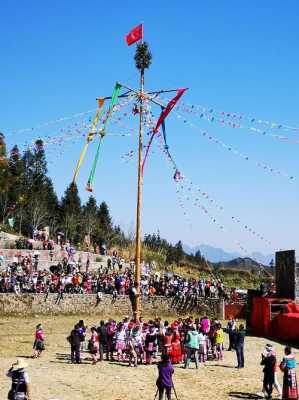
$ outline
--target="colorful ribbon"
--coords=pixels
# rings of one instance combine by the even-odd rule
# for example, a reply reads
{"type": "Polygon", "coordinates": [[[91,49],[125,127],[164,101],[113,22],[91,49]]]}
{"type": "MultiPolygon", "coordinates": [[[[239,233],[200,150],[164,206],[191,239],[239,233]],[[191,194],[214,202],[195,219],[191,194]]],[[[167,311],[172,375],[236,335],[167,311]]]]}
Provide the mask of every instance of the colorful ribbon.
{"type": "Polygon", "coordinates": [[[87,141],[83,148],[79,157],[79,159],[76,166],[73,178],[73,183],[75,183],[77,177],[83,161],[85,157],[89,145],[93,139],[96,132],[96,128],[100,118],[101,114],[102,113],[105,100],[103,99],[99,99],[98,102],[98,107],[89,132],[87,136],[87,141]]]}
{"type": "Polygon", "coordinates": [[[97,149],[95,157],[93,162],[91,171],[88,180],[86,188],[87,191],[92,192],[93,190],[92,186],[95,174],[98,161],[99,157],[99,154],[103,138],[105,136],[107,123],[113,112],[115,106],[118,101],[118,97],[121,89],[121,85],[118,83],[116,83],[111,98],[109,106],[107,113],[103,122],[103,126],[100,130],[99,135],[100,133],[100,140],[97,149]]]}
{"type": "Polygon", "coordinates": [[[170,100],[165,108],[163,107],[160,115],[156,125],[149,140],[148,145],[147,144],[145,155],[142,164],[142,173],[143,175],[145,165],[149,152],[152,142],[160,127],[164,122],[166,118],[182,96],[185,92],[187,90],[186,88],[182,88],[177,90],[177,94],[170,100]]]}

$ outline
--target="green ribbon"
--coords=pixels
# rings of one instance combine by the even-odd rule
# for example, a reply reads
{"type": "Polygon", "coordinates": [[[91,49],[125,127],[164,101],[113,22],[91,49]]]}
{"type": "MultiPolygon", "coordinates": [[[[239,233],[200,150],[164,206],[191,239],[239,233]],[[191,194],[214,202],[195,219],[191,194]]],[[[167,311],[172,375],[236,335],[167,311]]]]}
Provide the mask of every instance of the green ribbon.
{"type": "Polygon", "coordinates": [[[100,131],[100,141],[98,145],[94,161],[93,162],[91,171],[88,180],[87,187],[92,190],[92,185],[94,178],[98,161],[100,149],[103,137],[105,136],[105,132],[107,123],[113,112],[113,109],[115,105],[116,105],[118,101],[118,97],[121,89],[121,85],[118,83],[116,83],[111,98],[108,111],[105,119],[103,128],[100,131]]]}
{"type": "Polygon", "coordinates": [[[94,161],[93,162],[92,168],[89,176],[87,186],[91,188],[95,173],[97,164],[99,158],[99,154],[102,141],[103,137],[101,135],[100,140],[100,141],[98,145],[94,161]]]}
{"type": "Polygon", "coordinates": [[[114,106],[117,104],[119,94],[121,89],[121,85],[117,82],[115,85],[114,90],[112,94],[110,102],[109,107],[104,123],[104,127],[103,130],[105,134],[105,130],[108,120],[111,116],[112,115],[114,106]]]}

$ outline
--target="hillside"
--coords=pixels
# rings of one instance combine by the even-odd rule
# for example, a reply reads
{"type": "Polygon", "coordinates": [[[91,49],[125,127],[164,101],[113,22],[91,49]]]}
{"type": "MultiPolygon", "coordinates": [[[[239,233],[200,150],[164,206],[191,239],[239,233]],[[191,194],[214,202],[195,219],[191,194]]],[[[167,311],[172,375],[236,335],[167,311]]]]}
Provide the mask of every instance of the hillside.
{"type": "Polygon", "coordinates": [[[270,272],[270,268],[259,263],[252,259],[248,257],[238,257],[227,262],[223,262],[213,263],[213,267],[217,270],[219,271],[225,269],[232,269],[236,270],[249,271],[253,273],[258,273],[262,270],[265,270],[270,272]]]}
{"type": "MultiPolygon", "coordinates": [[[[262,281],[266,282],[273,279],[272,271],[269,267],[263,266],[251,259],[238,257],[228,262],[215,263],[211,263],[203,258],[197,258],[184,253],[181,259],[178,263],[171,263],[167,262],[167,257],[163,249],[157,250],[150,249],[147,245],[142,245],[142,259],[147,263],[155,262],[155,271],[163,273],[166,272],[179,275],[188,278],[193,278],[197,279],[200,277],[205,278],[220,279],[230,287],[249,288],[258,288],[262,281]]],[[[134,259],[134,245],[127,247],[117,247],[116,250],[126,259],[134,259]]]]}

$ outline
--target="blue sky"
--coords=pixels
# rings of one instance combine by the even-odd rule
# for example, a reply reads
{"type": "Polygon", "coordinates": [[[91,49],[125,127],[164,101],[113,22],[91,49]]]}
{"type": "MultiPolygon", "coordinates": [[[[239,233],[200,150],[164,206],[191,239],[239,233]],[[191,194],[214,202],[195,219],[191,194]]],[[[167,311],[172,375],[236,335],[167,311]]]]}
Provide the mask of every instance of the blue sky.
{"type": "MultiPolygon", "coordinates": [[[[0,47],[0,130],[4,132],[9,145],[18,142],[20,146],[38,136],[54,136],[59,134],[60,125],[16,134],[17,129],[35,126],[58,117],[95,109],[95,97],[110,93],[117,79],[136,87],[138,80],[133,60],[134,46],[128,47],[123,40],[126,33],[140,22],[144,23],[145,39],[149,42],[153,56],[152,66],[146,74],[146,89],[190,87],[184,98],[185,103],[198,104],[219,110],[232,111],[289,125],[299,126],[298,108],[299,98],[298,61],[298,23],[299,3],[295,1],[205,2],[119,1],[113,2],[87,1],[82,2],[64,1],[22,1],[17,4],[4,0],[1,4],[0,47]]],[[[202,202],[225,228],[225,234],[201,211],[186,201],[185,210],[187,219],[177,201],[172,172],[155,146],[148,162],[145,174],[143,214],[143,232],[159,231],[163,236],[174,242],[180,239],[191,245],[206,243],[230,250],[239,250],[236,239],[249,251],[258,250],[269,253],[278,248],[299,248],[297,229],[298,225],[299,172],[298,145],[276,141],[269,137],[254,135],[248,131],[225,128],[216,123],[212,124],[193,119],[198,126],[251,157],[249,162],[245,161],[202,137],[173,114],[167,119],[167,132],[170,149],[184,175],[192,181],[194,186],[206,191],[224,207],[224,212],[215,209],[208,203],[202,202]],[[254,160],[263,162],[298,178],[293,182],[255,167],[254,160]],[[231,216],[237,216],[272,242],[271,246],[250,234],[239,224],[232,223],[231,216]]],[[[126,164],[121,161],[121,154],[136,148],[136,138],[108,137],[104,144],[94,186],[94,193],[98,201],[106,200],[116,223],[120,223],[126,231],[134,230],[136,187],[136,160],[126,164]]],[[[49,146],[49,170],[58,194],[62,194],[71,180],[74,167],[84,141],[83,137],[73,143],[68,141],[58,148],[49,146]]],[[[96,145],[90,151],[80,173],[78,184],[82,199],[88,198],[85,187],[96,145]]],[[[108,130],[113,133],[126,132],[124,128],[111,122],[108,130]]],[[[290,137],[299,139],[299,133],[283,132],[290,137]]],[[[125,122],[136,127],[133,116],[125,122]]],[[[186,114],[186,120],[191,121],[191,116],[186,114]]]]}

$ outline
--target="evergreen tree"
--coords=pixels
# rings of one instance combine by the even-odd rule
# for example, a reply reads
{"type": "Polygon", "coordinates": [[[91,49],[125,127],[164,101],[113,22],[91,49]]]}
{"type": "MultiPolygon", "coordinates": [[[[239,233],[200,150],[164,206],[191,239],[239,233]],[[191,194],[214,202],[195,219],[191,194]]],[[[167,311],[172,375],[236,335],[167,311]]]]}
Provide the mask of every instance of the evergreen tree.
{"type": "Polygon", "coordinates": [[[78,189],[76,183],[71,183],[66,190],[64,195],[61,201],[60,214],[61,212],[61,220],[65,235],[72,243],[78,243],[82,236],[82,232],[80,228],[81,216],[81,201],[78,193],[78,189]]]}
{"type": "Polygon", "coordinates": [[[30,170],[32,182],[32,188],[34,192],[38,192],[40,191],[42,186],[47,178],[46,173],[47,175],[47,165],[44,147],[43,141],[41,139],[37,140],[36,140],[34,149],[33,150],[32,158],[31,163],[30,170]]]}
{"type": "Polygon", "coordinates": [[[97,212],[97,233],[96,238],[98,243],[100,244],[104,243],[109,244],[112,239],[113,235],[113,233],[112,218],[111,218],[108,206],[105,202],[102,202],[99,207],[99,208],[97,212]]]}
{"type": "Polygon", "coordinates": [[[88,200],[84,206],[83,205],[82,220],[82,227],[84,231],[84,233],[88,235],[90,240],[93,241],[94,239],[96,229],[97,225],[97,210],[98,212],[96,200],[93,196],[90,196],[88,200]]]}
{"type": "Polygon", "coordinates": [[[22,181],[24,173],[24,165],[17,145],[15,145],[10,152],[10,156],[8,162],[8,173],[10,181],[10,185],[9,196],[11,202],[17,203],[18,198],[21,194],[22,188],[22,181]]]}
{"type": "Polygon", "coordinates": [[[43,141],[40,139],[35,142],[34,150],[27,149],[22,157],[23,171],[23,176],[20,181],[21,183],[21,194],[19,197],[17,217],[20,231],[27,235],[31,236],[34,229],[40,229],[49,226],[52,233],[55,229],[57,221],[58,205],[58,201],[51,179],[47,175],[47,164],[43,141]]]}
{"type": "Polygon", "coordinates": [[[1,132],[0,135],[0,210],[2,223],[4,223],[7,212],[9,205],[9,197],[8,192],[9,194],[10,183],[8,177],[8,163],[6,149],[5,137],[1,132]]]}

